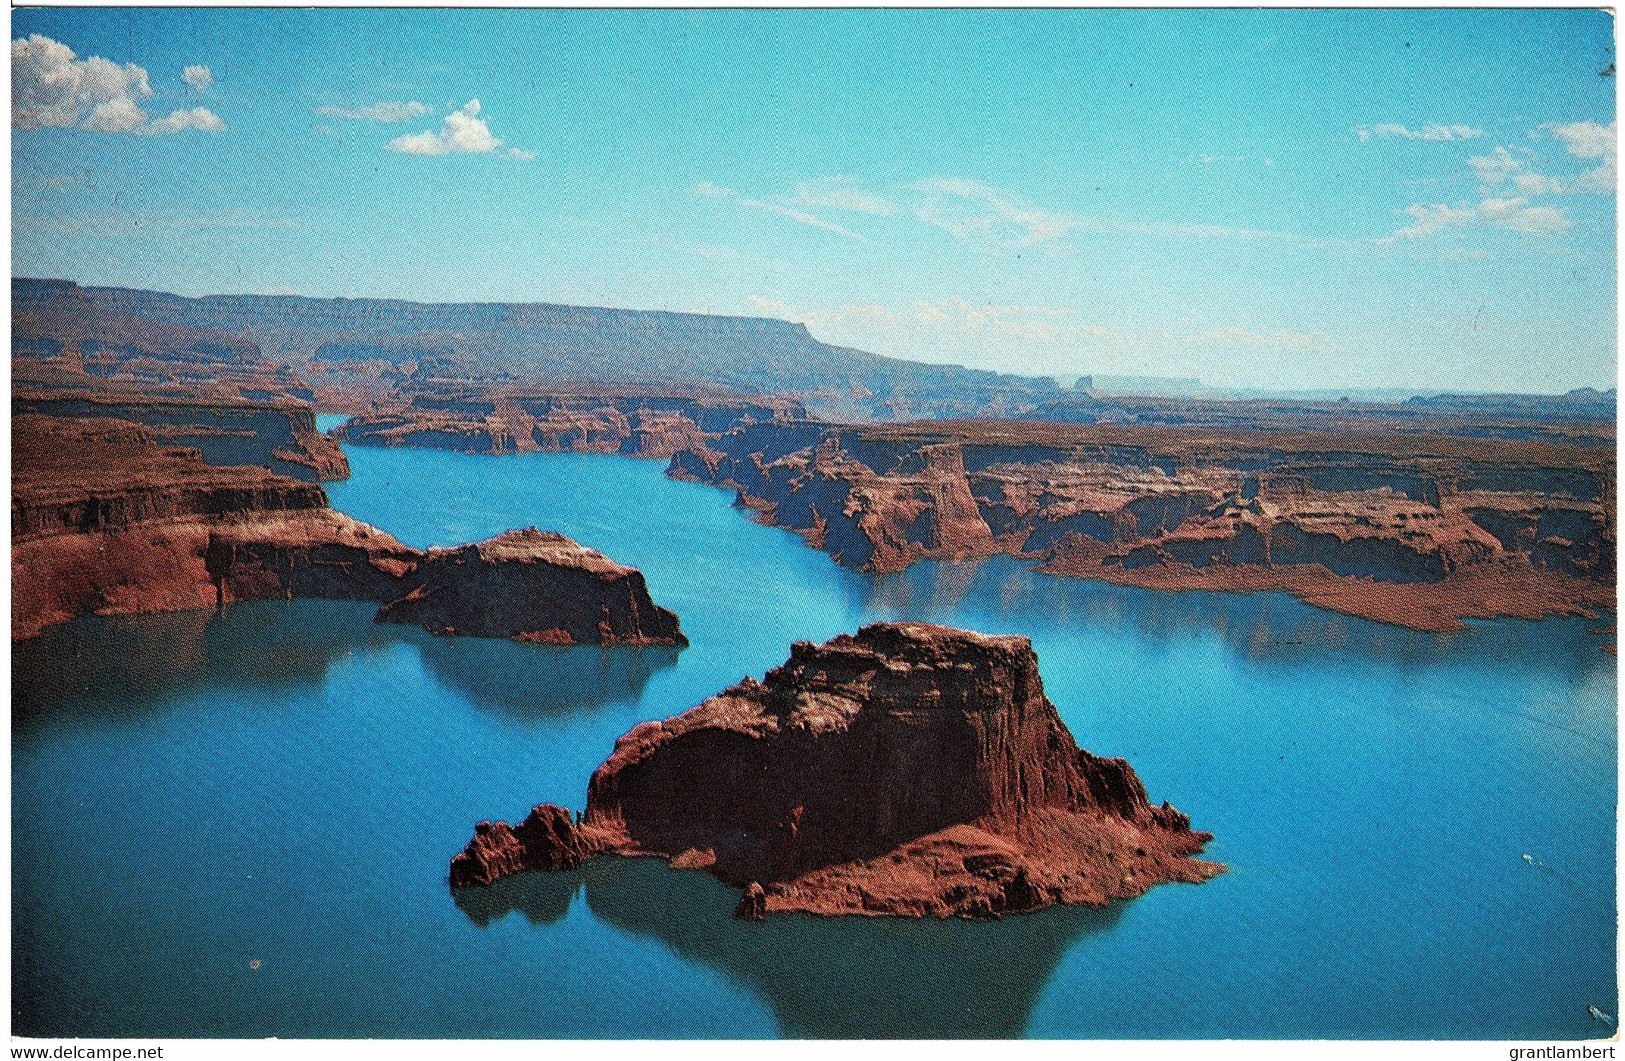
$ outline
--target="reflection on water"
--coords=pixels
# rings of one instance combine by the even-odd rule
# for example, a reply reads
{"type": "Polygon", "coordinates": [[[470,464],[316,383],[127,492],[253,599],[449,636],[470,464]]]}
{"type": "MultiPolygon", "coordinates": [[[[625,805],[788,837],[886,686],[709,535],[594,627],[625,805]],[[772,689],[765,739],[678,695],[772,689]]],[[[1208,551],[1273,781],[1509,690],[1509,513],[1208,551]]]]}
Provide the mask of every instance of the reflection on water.
{"type": "Polygon", "coordinates": [[[594,712],[609,704],[637,701],[653,674],[676,665],[680,649],[666,646],[534,646],[502,639],[437,637],[418,628],[374,623],[375,604],[325,600],[257,601],[217,611],[201,610],[137,617],[86,617],[47,630],[14,651],[12,692],[14,728],[27,732],[45,715],[68,713],[81,722],[175,704],[186,696],[242,688],[293,695],[319,690],[335,660],[376,653],[394,644],[410,644],[429,673],[478,707],[520,721],[594,712]]]}
{"type": "Polygon", "coordinates": [[[347,601],[260,602],[219,611],[201,610],[137,617],[86,617],[47,630],[14,648],[12,668],[13,727],[39,716],[69,710],[81,719],[89,712],[115,713],[174,703],[184,694],[238,688],[299,690],[319,687],[333,661],[350,653],[373,651],[395,639],[392,633],[370,622],[377,606],[347,601]]]}
{"type": "Polygon", "coordinates": [[[739,894],[703,871],[670,871],[660,859],[610,857],[564,873],[526,873],[506,878],[490,888],[455,889],[454,902],[474,924],[484,927],[515,910],[534,925],[548,925],[563,918],[580,888],[592,914],[619,928],[663,942],[681,957],[711,966],[748,986],[771,1006],[784,1035],[800,1038],[925,1038],[1016,1037],[1022,1034],[1035,1002],[1065,951],[1084,935],[1109,931],[1123,917],[1123,903],[1100,909],[1062,907],[991,921],[848,917],[783,916],[747,923],[730,916],[739,894]]]}
{"type": "Polygon", "coordinates": [[[1161,593],[1039,574],[1009,556],[957,565],[926,562],[878,580],[841,568],[791,534],[742,519],[725,492],[665,479],[656,463],[576,455],[482,458],[428,451],[350,450],[354,478],[331,486],[336,507],[418,545],[469,541],[527,523],[556,528],[643,570],[655,599],[679,613],[688,649],[548,648],[374,624],[372,604],[297,600],[136,619],[82,619],[13,646],[13,1026],[37,1035],[521,1036],[1014,1035],[1141,1038],[1298,1036],[1575,1038],[1598,1034],[1586,1004],[1617,1012],[1614,951],[1617,777],[1616,666],[1582,620],[1480,623],[1448,636],[1405,630],[1321,611],[1279,594],[1161,593]],[[736,894],[705,874],[668,871],[660,862],[603,860],[574,873],[524,875],[448,898],[446,868],[480,818],[517,818],[538,801],[576,806],[619,735],[782,663],[795,639],[822,640],[888,618],[1031,636],[1049,694],[1082,746],[1131,760],[1155,799],[1169,799],[1217,837],[1208,853],[1233,871],[1201,887],[1163,887],[1107,911],[1053,910],[986,923],[787,917],[749,925],[731,919],[736,894]]]}
{"type": "MultiPolygon", "coordinates": [[[[1036,573],[1028,562],[1002,556],[964,563],[921,562],[899,573],[876,578],[865,606],[869,612],[918,616],[963,623],[967,614],[980,617],[986,629],[1009,625],[1011,617],[1031,626],[1029,615],[1044,614],[1047,626],[1105,629],[1128,626],[1149,640],[1166,641],[1177,636],[1217,635],[1233,654],[1250,661],[1303,660],[1306,655],[1333,655],[1355,651],[1369,658],[1406,665],[1429,665],[1461,654],[1468,631],[1433,633],[1378,623],[1306,605],[1285,594],[1274,592],[1160,591],[1036,573]]],[[[1469,621],[1474,655],[1487,661],[1522,652],[1529,636],[1527,620],[1469,621]]],[[[1612,641],[1600,637],[1591,643],[1565,638],[1556,646],[1564,658],[1551,661],[1555,669],[1596,662],[1593,654],[1612,641]]]]}
{"type": "Polygon", "coordinates": [[[425,636],[413,637],[425,665],[443,684],[457,689],[481,707],[521,721],[578,713],[589,713],[608,703],[637,701],[653,674],[676,665],[680,649],[668,646],[561,647],[530,645],[497,639],[425,636]]]}

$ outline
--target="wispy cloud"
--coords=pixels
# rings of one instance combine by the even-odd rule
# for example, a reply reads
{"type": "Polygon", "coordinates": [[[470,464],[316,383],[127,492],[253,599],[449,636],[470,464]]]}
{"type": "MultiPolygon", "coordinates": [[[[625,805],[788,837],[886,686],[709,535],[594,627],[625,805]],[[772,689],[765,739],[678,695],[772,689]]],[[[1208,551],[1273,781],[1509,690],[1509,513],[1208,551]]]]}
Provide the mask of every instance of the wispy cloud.
{"type": "Polygon", "coordinates": [[[1484,131],[1464,124],[1450,124],[1428,123],[1414,130],[1401,124],[1381,123],[1376,125],[1359,127],[1354,131],[1362,142],[1373,139],[1398,138],[1410,140],[1439,142],[1460,141],[1484,137],[1484,131]]]}
{"type": "Polygon", "coordinates": [[[717,185],[709,181],[703,181],[693,187],[694,194],[708,198],[733,201],[742,207],[767,213],[858,242],[867,242],[866,236],[803,210],[778,202],[743,196],[733,189],[717,185]]]}
{"type": "Polygon", "coordinates": [[[1056,242],[1079,225],[1080,219],[1072,214],[1044,209],[1028,203],[1018,197],[977,180],[936,177],[922,182],[916,187],[925,197],[915,213],[921,221],[948,232],[958,240],[981,239],[994,244],[1024,247],[1056,242]]]}
{"type": "Polygon", "coordinates": [[[865,242],[866,238],[862,235],[844,227],[801,210],[768,201],[742,197],[737,199],[740,206],[769,213],[798,223],[820,229],[854,241],[865,242]]]}
{"type": "Polygon", "coordinates": [[[765,212],[856,241],[869,242],[866,235],[834,222],[812,210],[841,210],[882,218],[919,222],[942,230],[975,249],[993,253],[1039,247],[1051,253],[1066,254],[1073,250],[1062,241],[1071,234],[1089,233],[1177,240],[1244,239],[1292,240],[1287,234],[1259,229],[1196,223],[1128,221],[1090,217],[1036,205],[1019,195],[978,180],[953,177],[936,177],[883,194],[863,189],[852,178],[836,177],[799,184],[791,196],[754,197],[707,180],[692,186],[692,193],[701,197],[732,201],[745,208],[765,212]]]}
{"type": "Polygon", "coordinates": [[[805,324],[817,334],[849,334],[890,339],[902,344],[966,343],[978,349],[1040,346],[1072,352],[1094,350],[1139,351],[1248,349],[1289,352],[1333,352],[1338,346],[1326,333],[1223,326],[1188,332],[1153,330],[1133,333],[1090,322],[1072,309],[1012,304],[979,303],[957,297],[893,307],[877,303],[850,303],[816,313],[798,309],[780,300],[752,295],[748,301],[753,311],[805,324]]]}
{"type": "Polygon", "coordinates": [[[206,65],[191,65],[184,68],[182,78],[187,85],[199,93],[206,91],[213,83],[213,74],[206,65]]]}
{"type": "MultiPolygon", "coordinates": [[[[139,104],[152,95],[148,71],[132,63],[121,65],[97,56],[80,61],[70,47],[39,34],[12,40],[12,126],[17,129],[74,128],[101,133],[155,136],[187,131],[224,132],[225,123],[205,107],[174,111],[167,117],[153,120],[139,104]]],[[[187,67],[187,84],[203,79],[193,71],[208,75],[206,67],[187,67]]]]}
{"type": "Polygon", "coordinates": [[[387,101],[358,107],[326,106],[316,108],[316,115],[356,120],[365,120],[382,123],[395,123],[413,119],[432,113],[432,108],[420,102],[414,101],[397,102],[387,101]]]}
{"type": "Polygon", "coordinates": [[[880,216],[890,216],[896,213],[896,206],[890,201],[872,192],[864,190],[851,178],[837,176],[799,184],[789,202],[795,205],[841,210],[880,216]]]}
{"type": "MultiPolygon", "coordinates": [[[[406,154],[434,157],[465,153],[478,154],[494,153],[504,146],[504,142],[493,135],[484,119],[480,118],[481,105],[478,99],[472,99],[461,108],[446,115],[439,130],[428,130],[418,133],[398,136],[386,145],[388,150],[406,154]]],[[[516,148],[509,148],[505,154],[522,161],[534,158],[534,153],[516,148]]]]}
{"type": "Polygon", "coordinates": [[[304,227],[301,221],[284,215],[246,208],[229,208],[217,210],[182,211],[139,210],[65,216],[20,214],[14,215],[14,225],[21,232],[64,238],[86,237],[124,239],[160,238],[172,239],[180,235],[209,231],[290,229],[304,227]]]}

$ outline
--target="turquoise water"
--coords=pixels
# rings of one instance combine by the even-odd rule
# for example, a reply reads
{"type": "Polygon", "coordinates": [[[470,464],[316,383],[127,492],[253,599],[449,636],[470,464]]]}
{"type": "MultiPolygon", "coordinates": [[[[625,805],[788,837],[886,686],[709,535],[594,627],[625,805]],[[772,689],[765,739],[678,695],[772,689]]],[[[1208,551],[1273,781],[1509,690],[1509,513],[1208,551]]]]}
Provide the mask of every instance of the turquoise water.
{"type": "Polygon", "coordinates": [[[687,650],[560,649],[430,635],[371,623],[372,605],[307,600],[140,619],[82,619],[15,648],[13,686],[13,1030],[36,1035],[675,1037],[860,1036],[1577,1038],[1610,1034],[1585,1008],[1615,1012],[1616,676],[1596,621],[1493,622],[1441,637],[1315,611],[1281,595],[1162,594],[1033,574],[1007,557],[966,565],[923,564],[878,581],[841,569],[788,533],[754,524],[730,507],[730,493],[664,479],[660,463],[584,455],[483,456],[349,448],[354,478],[328,487],[335,506],[416,546],[460,543],[528,523],[559,530],[644,570],[655,599],[681,614],[687,650]],[[872,620],[903,617],[1032,636],[1050,695],[1083,747],[1131,759],[1155,800],[1169,799],[1217,837],[1208,852],[1232,871],[1202,886],[1168,886],[1102,911],[1052,910],[987,923],[785,918],[758,925],[731,920],[734,894],[711,878],[645,861],[606,860],[565,875],[528,875],[453,896],[446,867],[480,817],[518,818],[540,800],[580,807],[589,775],[635,722],[670,715],[783,660],[793,639],[824,639],[872,620]]]}

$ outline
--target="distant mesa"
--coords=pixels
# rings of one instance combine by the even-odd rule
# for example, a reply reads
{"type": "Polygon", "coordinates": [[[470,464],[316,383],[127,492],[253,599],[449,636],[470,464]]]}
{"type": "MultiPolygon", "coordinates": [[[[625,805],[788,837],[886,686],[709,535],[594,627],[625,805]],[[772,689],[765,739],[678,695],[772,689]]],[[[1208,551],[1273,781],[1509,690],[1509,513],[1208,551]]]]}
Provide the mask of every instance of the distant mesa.
{"type": "Polygon", "coordinates": [[[586,810],[579,820],[564,808],[541,804],[518,826],[481,821],[467,849],[450,864],[453,888],[486,885],[522,870],[568,870],[605,853],[664,857],[674,869],[703,869],[742,891],[737,914],[749,920],[784,912],[982,918],[1059,904],[1100,906],[1168,881],[1203,882],[1224,867],[1193,858],[1211,837],[1166,803],[1154,807],[1130,765],[1080,750],[1043,691],[1036,656],[1023,637],[995,637],[925,624],[883,623],[820,645],[797,642],[788,661],[758,682],[749,678],[679,717],[640,725],[621,738],[589,784],[586,810]]]}
{"type": "Polygon", "coordinates": [[[294,296],[230,295],[189,298],[159,292],[80,286],[62,281],[13,279],[14,352],[20,337],[40,353],[56,348],[64,373],[78,370],[81,337],[146,351],[131,369],[151,375],[155,355],[184,354],[198,341],[220,343],[225,336],[244,352],[309,381],[309,393],[323,409],[363,413],[400,411],[420,392],[473,386],[531,393],[561,388],[615,394],[653,390],[667,394],[802,395],[826,413],[884,419],[912,416],[969,415],[1009,404],[1009,396],[1054,393],[1053,380],[896,359],[819,342],[800,324],[775,319],[528,303],[433,304],[381,299],[319,299],[294,296]]]}

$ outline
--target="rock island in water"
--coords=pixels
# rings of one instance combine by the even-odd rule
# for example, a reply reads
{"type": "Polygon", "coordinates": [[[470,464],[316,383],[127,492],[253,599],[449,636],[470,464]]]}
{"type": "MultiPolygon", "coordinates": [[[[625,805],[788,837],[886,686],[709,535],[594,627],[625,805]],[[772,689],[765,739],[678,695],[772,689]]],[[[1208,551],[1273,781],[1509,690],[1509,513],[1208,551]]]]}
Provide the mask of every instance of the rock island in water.
{"type": "Polygon", "coordinates": [[[666,857],[674,868],[707,869],[728,884],[746,889],[737,913],[749,919],[779,912],[921,916],[988,916],[1061,904],[1100,906],[1168,881],[1201,882],[1224,868],[1193,857],[1212,839],[1166,802],[1154,807],[1129,763],[1080,750],[1044,692],[1035,654],[1027,637],[993,636],[919,623],[879,623],[819,645],[798,641],[788,661],[759,682],[749,678],[676,718],[640,724],[618,740],[613,755],[592,775],[584,815],[552,805],[537,806],[519,826],[481,821],[467,849],[451,862],[452,887],[483,885],[524,870],[562,870],[607,853],[666,857]]]}

